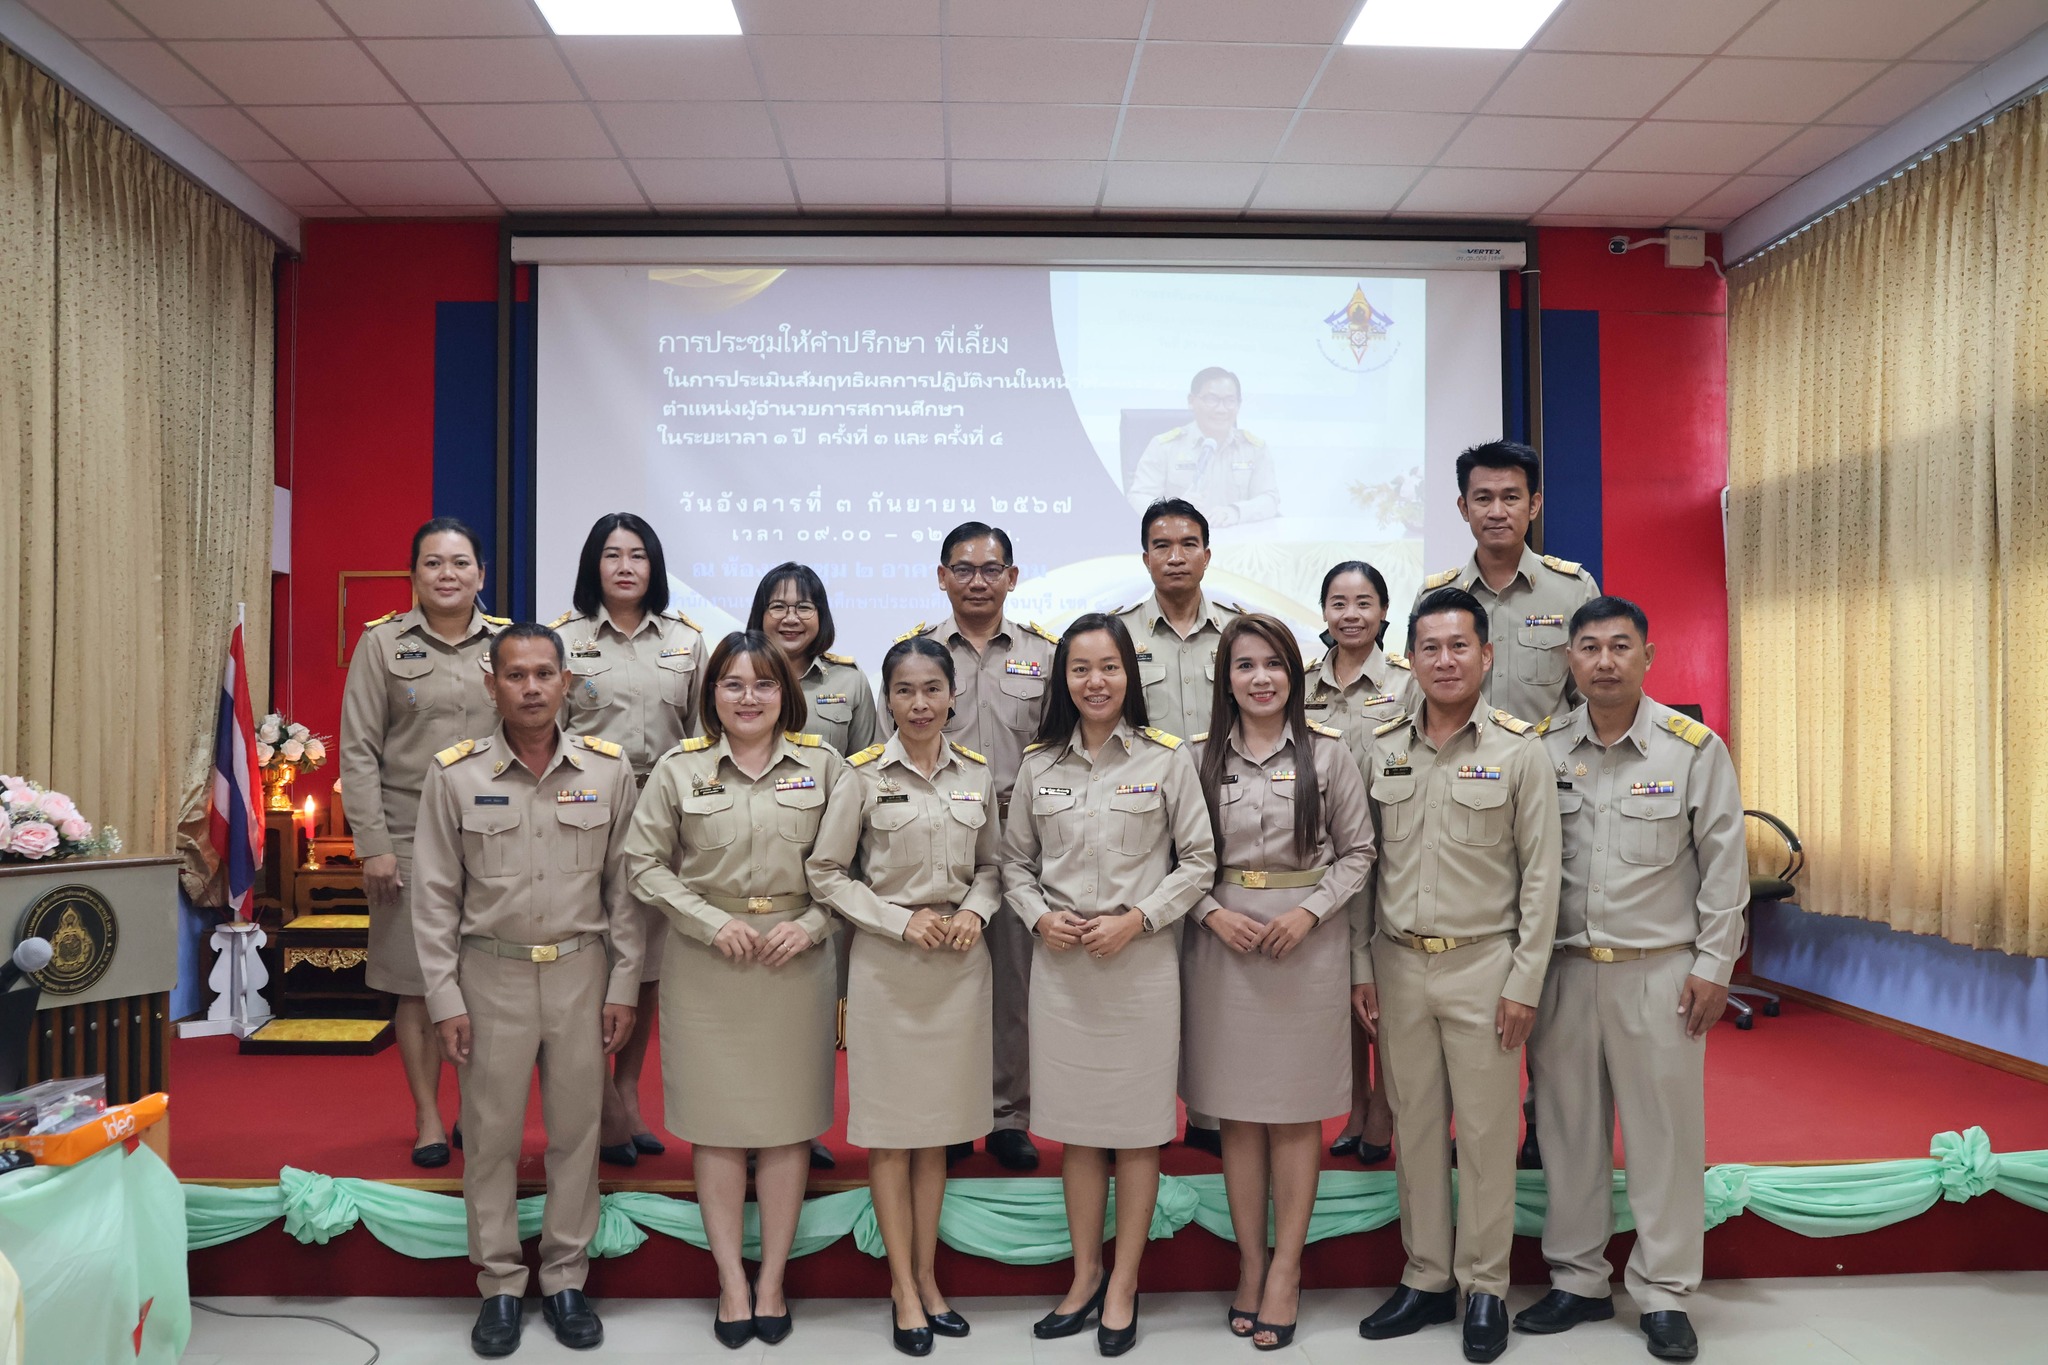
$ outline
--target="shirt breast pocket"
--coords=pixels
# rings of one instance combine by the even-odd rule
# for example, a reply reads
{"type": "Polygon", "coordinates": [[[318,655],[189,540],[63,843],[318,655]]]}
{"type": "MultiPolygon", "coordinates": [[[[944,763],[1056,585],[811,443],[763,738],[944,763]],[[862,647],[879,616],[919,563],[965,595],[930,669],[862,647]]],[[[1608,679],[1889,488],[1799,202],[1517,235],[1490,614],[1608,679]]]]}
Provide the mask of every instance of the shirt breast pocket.
{"type": "Polygon", "coordinates": [[[685,655],[656,659],[662,702],[680,711],[688,711],[693,704],[697,673],[694,657],[685,655]]]}
{"type": "Polygon", "coordinates": [[[683,842],[686,847],[704,849],[724,847],[731,844],[736,836],[736,821],[733,814],[734,797],[728,792],[687,795],[683,800],[681,821],[683,842]]]}
{"type": "Polygon", "coordinates": [[[1498,781],[1466,780],[1452,782],[1448,824],[1451,837],[1461,843],[1474,846],[1493,846],[1500,842],[1507,829],[1508,793],[1505,783],[1498,781]]]}
{"type": "Polygon", "coordinates": [[[1139,666],[1139,679],[1142,687],[1147,690],[1164,686],[1167,681],[1167,669],[1164,663],[1156,660],[1141,660],[1139,666]]]}
{"type": "Polygon", "coordinates": [[[1373,779],[1369,794],[1380,816],[1380,833],[1382,838],[1389,841],[1403,840],[1411,836],[1416,826],[1420,802],[1417,798],[1415,778],[1411,775],[1390,776],[1378,775],[1373,779]]]}
{"type": "Polygon", "coordinates": [[[911,801],[901,801],[875,805],[868,815],[868,837],[862,852],[864,865],[873,869],[915,865],[923,856],[917,823],[919,812],[911,801]]]}
{"type": "Polygon", "coordinates": [[[1142,855],[1164,845],[1167,835],[1163,792],[1116,793],[1110,798],[1111,824],[1111,846],[1116,852],[1129,856],[1142,855]]]}
{"type": "Polygon", "coordinates": [[[950,818],[944,822],[948,842],[947,855],[954,867],[965,868],[971,881],[975,843],[981,829],[989,817],[985,801],[949,800],[947,805],[950,818]]]}
{"type": "Polygon", "coordinates": [[[1044,679],[1005,674],[999,683],[999,691],[1002,722],[1006,727],[1021,734],[1035,733],[1043,713],[1044,679]]]}
{"type": "Polygon", "coordinates": [[[1568,643],[1568,633],[1563,625],[1523,626],[1517,632],[1516,639],[1519,647],[1515,652],[1515,675],[1518,681],[1535,686],[1554,686],[1564,681],[1566,670],[1565,648],[1568,643]]]}
{"type": "Polygon", "coordinates": [[[611,806],[607,803],[570,803],[557,805],[556,817],[563,840],[555,862],[562,871],[577,873],[597,871],[602,867],[611,818],[611,806]]]}
{"type": "Polygon", "coordinates": [[[1029,811],[1043,854],[1051,855],[1066,854],[1078,840],[1077,799],[1070,793],[1040,793],[1032,794],[1029,811]]]}
{"type": "Polygon", "coordinates": [[[1561,821],[1567,836],[1563,841],[1562,858],[1569,860],[1576,856],[1579,842],[1578,832],[1578,822],[1582,817],[1585,801],[1584,793],[1576,790],[1559,790],[1557,796],[1561,821]]]}
{"type": "Polygon", "coordinates": [[[778,831],[784,839],[807,846],[814,842],[823,813],[826,795],[822,786],[775,792],[775,801],[778,811],[778,831]]]}
{"type": "Polygon", "coordinates": [[[609,663],[601,659],[571,660],[569,683],[569,702],[572,713],[579,716],[591,714],[609,707],[613,702],[616,690],[609,663]]]}
{"type": "Polygon", "coordinates": [[[1619,820],[1619,841],[1622,860],[1634,865],[1660,867],[1671,864],[1682,845],[1686,830],[1680,798],[1676,795],[1620,798],[1616,803],[1619,820]]]}
{"type": "Polygon", "coordinates": [[[484,880],[524,875],[526,871],[526,848],[520,808],[510,804],[503,806],[473,806],[462,811],[463,864],[470,875],[484,880]]]}
{"type": "Polygon", "coordinates": [[[441,708],[441,690],[433,685],[434,660],[423,652],[422,657],[405,659],[394,658],[386,664],[392,693],[391,710],[393,715],[427,715],[441,708]]]}

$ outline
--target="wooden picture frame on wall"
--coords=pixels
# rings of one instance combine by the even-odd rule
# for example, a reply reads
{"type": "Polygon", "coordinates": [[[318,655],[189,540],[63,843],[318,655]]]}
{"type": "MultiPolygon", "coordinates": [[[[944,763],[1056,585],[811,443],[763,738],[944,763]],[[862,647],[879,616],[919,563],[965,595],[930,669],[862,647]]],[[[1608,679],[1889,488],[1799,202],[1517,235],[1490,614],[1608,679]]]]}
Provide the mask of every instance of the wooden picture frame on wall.
{"type": "MultiPolygon", "coordinates": [[[[347,668],[350,649],[353,643],[349,624],[354,617],[350,608],[350,586],[352,580],[411,579],[411,570],[370,570],[366,571],[342,571],[338,573],[337,622],[337,667],[347,668]]],[[[377,594],[379,610],[371,609],[369,619],[395,608],[386,604],[391,596],[386,592],[377,594]]],[[[409,585],[403,593],[403,604],[396,609],[408,609],[412,603],[409,585]]]]}

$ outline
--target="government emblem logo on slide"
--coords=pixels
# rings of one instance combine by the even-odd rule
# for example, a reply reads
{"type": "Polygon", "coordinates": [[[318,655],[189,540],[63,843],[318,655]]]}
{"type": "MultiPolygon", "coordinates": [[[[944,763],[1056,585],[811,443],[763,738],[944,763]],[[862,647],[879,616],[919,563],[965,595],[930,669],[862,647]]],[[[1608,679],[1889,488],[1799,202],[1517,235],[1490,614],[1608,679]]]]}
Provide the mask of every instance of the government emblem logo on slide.
{"type": "Polygon", "coordinates": [[[1398,350],[1399,340],[1389,336],[1395,324],[1393,319],[1372,305],[1361,284],[1356,284],[1348,301],[1322,320],[1327,332],[1318,339],[1318,347],[1325,359],[1338,368],[1354,373],[1368,373],[1387,364],[1398,350]]]}

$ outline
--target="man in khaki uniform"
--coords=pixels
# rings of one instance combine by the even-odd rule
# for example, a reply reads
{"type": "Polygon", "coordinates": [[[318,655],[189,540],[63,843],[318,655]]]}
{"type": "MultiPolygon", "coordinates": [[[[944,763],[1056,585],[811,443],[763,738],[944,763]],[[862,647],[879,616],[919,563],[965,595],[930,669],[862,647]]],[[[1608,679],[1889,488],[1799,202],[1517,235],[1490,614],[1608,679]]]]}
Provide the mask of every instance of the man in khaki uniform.
{"type": "Polygon", "coordinates": [[[643,919],[628,889],[622,849],[638,790],[619,746],[601,739],[565,736],[557,724],[566,687],[565,650],[552,630],[531,623],[509,626],[493,640],[489,689],[502,720],[492,736],[463,741],[435,755],[422,796],[415,862],[414,929],[427,988],[426,1001],[448,1059],[461,1069],[466,1160],[464,1186],[470,1253],[484,1300],[471,1342],[481,1356],[509,1355],[519,1343],[521,1302],[528,1281],[516,1218],[517,1168],[529,1087],[538,1064],[548,1139],[540,1279],[543,1313],[561,1343],[580,1349],[602,1342],[602,1325],[581,1292],[598,1219],[597,1150],[606,1054],[617,1051],[633,1033],[643,939],[643,919]]]}
{"type": "Polygon", "coordinates": [[[1243,396],[1236,374],[1217,366],[1198,371],[1191,385],[1189,405],[1194,421],[1156,436],[1148,444],[1133,471],[1127,495],[1134,509],[1141,511],[1157,499],[1184,498],[1210,509],[1217,527],[1269,519],[1279,516],[1279,493],[1273,458],[1264,441],[1236,424],[1243,396]]]}
{"type": "Polygon", "coordinates": [[[1549,1194],[1543,1249],[1552,1269],[1552,1293],[1516,1317],[1516,1330],[1548,1334],[1613,1316],[1606,1247],[1612,1232],[1613,1129],[1618,1110],[1628,1162],[1628,1196],[1638,1235],[1624,1274],[1653,1357],[1692,1360],[1698,1343],[1684,1309],[1703,1272],[1704,1036],[1721,1015],[1742,938],[1748,871],[1739,788],[1728,749],[1707,727],[1648,698],[1642,687],[1654,655],[1643,610],[1622,598],[1599,597],[1578,609],[1572,622],[1571,663],[1583,704],[1543,736],[1562,814],[1563,876],[1556,946],[1528,1056],[1543,1128],[1552,1136],[1545,1170],[1549,1194]]]}
{"type": "Polygon", "coordinates": [[[1497,1359],[1508,1338],[1505,1304],[1513,1226],[1516,1140],[1522,1052],[1541,996],[1556,921],[1560,852],[1556,793],[1534,727],[1498,708],[1480,707],[1480,684],[1491,661],[1484,610],[1470,594],[1451,587],[1425,595],[1410,622],[1411,664],[1423,701],[1417,715],[1380,726],[1360,749],[1381,851],[1374,875],[1353,905],[1353,997],[1362,1025],[1381,1039],[1397,1140],[1397,1175],[1407,1262],[1399,1289],[1359,1326],[1367,1339],[1395,1338],[1456,1317],[1458,1290],[1465,1290],[1464,1351],[1470,1361],[1497,1359]],[[1453,1238],[1450,1126],[1456,1118],[1459,1189],[1453,1238]]]}
{"type": "MultiPolygon", "coordinates": [[[[1002,529],[970,521],[951,530],[943,541],[937,578],[954,611],[934,627],[922,624],[898,639],[927,635],[942,644],[953,658],[958,686],[953,717],[945,727],[950,740],[986,757],[992,771],[998,808],[1005,820],[1023,748],[1034,740],[1058,638],[1035,623],[1021,624],[1003,615],[1004,604],[1018,577],[1011,540],[1002,529]]],[[[985,931],[993,977],[994,1114],[985,1147],[1006,1169],[1035,1170],[1040,1158],[1030,1138],[1028,1003],[1032,948],[1028,931],[1016,917],[996,915],[985,931]]],[[[895,729],[886,707],[880,707],[880,732],[885,737],[895,729]]]]}

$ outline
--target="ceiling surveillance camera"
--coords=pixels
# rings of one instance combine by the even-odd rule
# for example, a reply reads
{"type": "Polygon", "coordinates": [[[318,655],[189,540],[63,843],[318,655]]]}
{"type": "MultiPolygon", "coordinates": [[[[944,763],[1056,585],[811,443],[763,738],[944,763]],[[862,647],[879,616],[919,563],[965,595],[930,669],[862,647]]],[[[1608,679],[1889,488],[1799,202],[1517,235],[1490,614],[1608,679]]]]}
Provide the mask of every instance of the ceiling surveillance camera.
{"type": "Polygon", "coordinates": [[[1610,253],[1618,256],[1626,254],[1629,248],[1629,240],[1624,236],[1619,235],[1608,238],[1607,248],[1610,253]]]}

